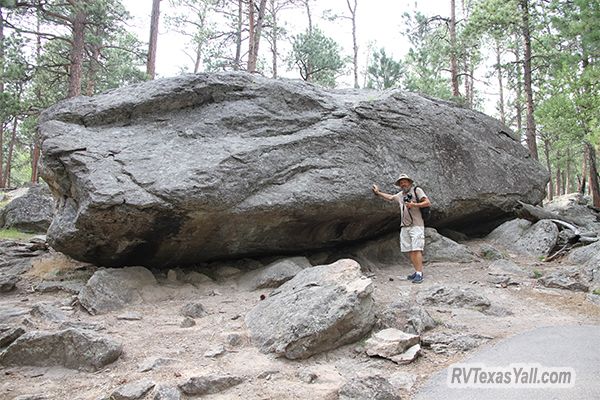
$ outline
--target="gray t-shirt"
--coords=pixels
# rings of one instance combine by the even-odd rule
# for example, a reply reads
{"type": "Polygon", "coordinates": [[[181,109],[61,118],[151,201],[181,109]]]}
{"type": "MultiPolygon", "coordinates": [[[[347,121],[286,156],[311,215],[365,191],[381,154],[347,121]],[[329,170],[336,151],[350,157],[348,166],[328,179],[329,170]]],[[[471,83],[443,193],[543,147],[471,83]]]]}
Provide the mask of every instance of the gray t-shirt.
{"type": "Polygon", "coordinates": [[[416,194],[415,192],[415,188],[413,185],[406,195],[403,191],[393,194],[393,200],[398,202],[400,207],[401,213],[401,227],[414,226],[424,226],[424,222],[421,213],[420,208],[414,207],[410,209],[406,207],[404,202],[404,198],[407,194],[411,194],[412,197],[410,201],[416,202],[420,202],[426,197],[427,197],[425,193],[420,187],[416,188],[416,194]]]}

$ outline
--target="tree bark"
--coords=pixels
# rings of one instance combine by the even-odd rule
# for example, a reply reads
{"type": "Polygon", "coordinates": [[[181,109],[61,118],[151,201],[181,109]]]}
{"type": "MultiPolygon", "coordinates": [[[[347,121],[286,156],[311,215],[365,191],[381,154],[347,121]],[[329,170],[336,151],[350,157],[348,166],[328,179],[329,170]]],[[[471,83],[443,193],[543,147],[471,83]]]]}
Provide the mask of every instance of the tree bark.
{"type": "Polygon", "coordinates": [[[451,11],[449,28],[451,52],[450,56],[451,66],[451,75],[452,91],[453,97],[459,97],[460,95],[459,89],[458,70],[457,56],[456,53],[457,49],[456,26],[456,7],[455,0],[451,0],[451,11]]]}
{"type": "MultiPolygon", "coordinates": [[[[2,96],[4,92],[4,82],[3,78],[5,61],[4,58],[4,23],[2,9],[0,6],[0,96],[2,96]]],[[[2,165],[3,163],[4,154],[3,150],[4,146],[3,140],[4,136],[4,120],[0,118],[0,182],[3,175],[2,165]]]]}
{"type": "Polygon", "coordinates": [[[596,160],[596,152],[593,145],[587,139],[584,143],[586,156],[589,169],[589,189],[592,196],[592,203],[593,207],[600,208],[600,186],[599,181],[598,170],[596,160]]]}
{"type": "Polygon", "coordinates": [[[500,116],[500,119],[503,124],[506,124],[506,117],[504,105],[504,92],[502,75],[501,60],[501,52],[500,45],[498,40],[496,40],[496,70],[498,79],[499,91],[499,101],[498,108],[500,116]]]}
{"type": "Polygon", "coordinates": [[[18,124],[18,118],[15,116],[13,123],[11,138],[9,145],[4,176],[1,183],[0,187],[10,187],[11,175],[12,164],[12,160],[14,148],[16,141],[16,136],[18,124]]]}
{"type": "Polygon", "coordinates": [[[155,79],[156,69],[156,60],[157,46],[159,25],[160,15],[160,0],[153,0],[152,5],[152,9],[150,31],[149,45],[148,49],[147,62],[147,68],[146,72],[150,80],[155,79]]]}
{"type": "MultiPolygon", "coordinates": [[[[91,51],[89,63],[89,67],[87,76],[86,93],[87,96],[91,96],[95,94],[96,83],[98,68],[100,64],[100,59],[101,43],[93,43],[91,46],[91,51]]],[[[97,40],[100,40],[100,33],[98,28],[96,32],[97,40]]]]}
{"type": "Polygon", "coordinates": [[[264,20],[266,9],[266,0],[260,0],[258,12],[258,16],[256,19],[256,23],[254,23],[254,4],[253,0],[250,0],[251,5],[252,9],[250,13],[250,30],[251,34],[249,38],[250,46],[249,56],[248,63],[248,72],[256,72],[260,39],[262,32],[262,28],[264,24],[264,20]]]}
{"type": "Polygon", "coordinates": [[[547,196],[549,201],[553,200],[554,192],[552,174],[552,168],[550,160],[550,146],[549,141],[548,139],[544,139],[544,149],[546,161],[546,167],[550,175],[550,178],[548,184],[547,196]]]}
{"type": "Polygon", "coordinates": [[[86,0],[73,2],[75,15],[72,21],[72,45],[70,53],[70,62],[69,73],[68,92],[67,97],[69,98],[77,96],[81,94],[82,69],[83,63],[85,40],[85,29],[87,17],[85,6],[86,0]]]}
{"type": "Polygon", "coordinates": [[[533,159],[538,160],[538,153],[536,139],[536,129],[534,115],[534,105],[532,85],[532,71],[531,60],[532,56],[531,47],[531,41],[529,21],[529,0],[519,0],[522,16],[522,36],[524,47],[524,58],[523,62],[524,80],[524,87],[526,98],[526,106],[527,110],[526,121],[526,138],[529,151],[533,159]]]}
{"type": "Polygon", "coordinates": [[[348,8],[351,14],[352,26],[353,50],[353,64],[354,84],[354,88],[359,88],[358,77],[358,48],[356,30],[356,20],[357,0],[353,0],[353,8],[350,1],[351,0],[346,0],[348,8]]]}
{"type": "Polygon", "coordinates": [[[238,18],[237,22],[236,43],[236,52],[234,64],[233,66],[234,70],[239,70],[241,67],[241,56],[242,38],[243,16],[243,0],[238,0],[238,18]]]}

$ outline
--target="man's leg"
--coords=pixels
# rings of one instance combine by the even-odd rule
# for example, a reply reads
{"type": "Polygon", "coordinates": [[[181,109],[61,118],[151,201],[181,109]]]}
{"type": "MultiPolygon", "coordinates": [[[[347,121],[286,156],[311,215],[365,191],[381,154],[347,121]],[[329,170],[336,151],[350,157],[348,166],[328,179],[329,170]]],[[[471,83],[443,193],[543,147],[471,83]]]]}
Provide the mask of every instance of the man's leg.
{"type": "Polygon", "coordinates": [[[422,251],[418,250],[417,251],[413,251],[409,252],[410,259],[412,264],[415,269],[415,271],[422,273],[423,271],[423,260],[422,251]]]}

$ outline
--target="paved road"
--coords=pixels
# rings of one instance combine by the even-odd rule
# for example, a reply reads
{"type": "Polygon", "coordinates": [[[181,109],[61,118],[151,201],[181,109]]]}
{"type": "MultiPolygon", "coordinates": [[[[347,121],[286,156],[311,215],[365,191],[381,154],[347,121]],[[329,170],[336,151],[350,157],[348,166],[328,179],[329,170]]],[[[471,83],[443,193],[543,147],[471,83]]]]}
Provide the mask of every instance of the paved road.
{"type": "MultiPolygon", "coordinates": [[[[505,387],[493,388],[451,388],[448,384],[448,368],[431,377],[413,398],[415,400],[510,400],[515,399],[538,400],[600,400],[600,326],[576,325],[574,326],[556,326],[539,328],[503,340],[474,354],[460,363],[462,364],[477,363],[486,367],[480,371],[492,372],[515,363],[539,363],[543,368],[558,367],[562,370],[573,368],[575,375],[575,385],[569,388],[509,388],[505,387]]],[[[460,371],[451,368],[450,378],[454,372],[455,383],[459,378],[463,381],[468,370],[460,371]]],[[[508,368],[504,371],[511,371],[510,379],[515,380],[515,370],[508,368]]],[[[474,372],[468,379],[472,382],[474,372]]],[[[498,373],[491,378],[498,378],[498,373]]]]}

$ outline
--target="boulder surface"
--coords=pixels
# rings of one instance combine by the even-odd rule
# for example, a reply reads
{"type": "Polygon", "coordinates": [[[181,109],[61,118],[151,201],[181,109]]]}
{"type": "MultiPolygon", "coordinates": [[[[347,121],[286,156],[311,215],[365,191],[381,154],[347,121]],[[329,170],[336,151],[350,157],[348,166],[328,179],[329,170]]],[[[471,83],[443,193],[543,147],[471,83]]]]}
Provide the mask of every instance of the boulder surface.
{"type": "Polygon", "coordinates": [[[534,204],[542,200],[548,175],[500,122],[484,114],[449,103],[401,91],[327,90],[302,81],[268,79],[256,74],[234,72],[213,74],[192,74],[142,83],[91,97],[79,97],[60,102],[41,114],[42,172],[57,200],[57,213],[47,235],[54,248],[77,259],[113,266],[131,265],[162,266],[192,264],[204,261],[276,253],[296,253],[361,241],[398,228],[398,207],[375,198],[370,185],[378,182],[384,191],[394,192],[393,182],[400,172],[408,173],[423,187],[433,203],[432,224],[437,227],[450,226],[454,229],[504,218],[518,200],[534,204]]]}

